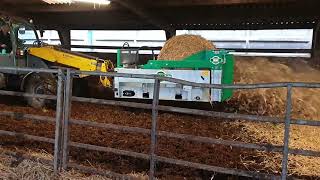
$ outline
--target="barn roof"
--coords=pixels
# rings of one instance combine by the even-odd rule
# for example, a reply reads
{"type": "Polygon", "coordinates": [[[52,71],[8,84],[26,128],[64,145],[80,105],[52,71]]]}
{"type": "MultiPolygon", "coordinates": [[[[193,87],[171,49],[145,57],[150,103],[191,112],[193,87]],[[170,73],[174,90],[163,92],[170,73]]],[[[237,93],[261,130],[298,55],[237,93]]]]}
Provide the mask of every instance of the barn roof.
{"type": "Polygon", "coordinates": [[[252,29],[287,28],[311,28],[315,26],[320,16],[320,12],[318,9],[320,2],[316,0],[217,0],[120,0],[111,0],[111,4],[107,6],[102,5],[82,4],[48,4],[40,0],[0,0],[0,11],[5,13],[33,19],[35,23],[44,28],[49,29],[53,29],[59,27],[71,29],[170,29],[252,29]]]}

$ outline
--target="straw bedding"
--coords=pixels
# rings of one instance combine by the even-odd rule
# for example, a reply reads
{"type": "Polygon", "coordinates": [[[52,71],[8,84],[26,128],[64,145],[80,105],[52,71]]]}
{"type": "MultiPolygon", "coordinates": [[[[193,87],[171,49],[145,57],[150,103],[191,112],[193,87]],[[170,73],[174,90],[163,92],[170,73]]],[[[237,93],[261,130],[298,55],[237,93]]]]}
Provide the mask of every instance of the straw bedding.
{"type": "MultiPolygon", "coordinates": [[[[261,58],[263,57],[247,58],[236,58],[235,75],[236,78],[235,83],[258,83],[281,82],[320,82],[320,71],[311,67],[305,60],[299,59],[284,60],[280,58],[261,58]]],[[[240,112],[248,114],[267,115],[271,116],[284,117],[286,102],[287,89],[258,89],[260,90],[241,91],[237,91],[232,99],[228,103],[233,106],[240,112]]],[[[320,107],[320,90],[316,89],[307,89],[297,88],[293,90],[293,95],[292,104],[293,102],[292,118],[301,119],[320,120],[320,113],[318,110],[320,107]]],[[[283,125],[276,125],[268,123],[241,123],[244,127],[244,132],[256,142],[269,143],[282,145],[283,139],[283,125]]],[[[319,128],[314,127],[291,125],[291,130],[290,147],[309,150],[320,151],[320,139],[318,136],[319,128]]],[[[291,173],[302,175],[320,175],[320,158],[314,158],[298,156],[290,156],[290,161],[289,168],[291,173]]],[[[266,157],[266,162],[273,162],[276,157],[266,157]]],[[[279,170],[280,164],[272,164],[274,171],[279,170]]]]}
{"type": "MultiPolygon", "coordinates": [[[[278,82],[320,82],[320,71],[311,67],[305,60],[301,59],[269,58],[257,57],[236,57],[235,68],[235,84],[242,84],[263,83],[278,82]]],[[[227,102],[227,106],[232,108],[236,112],[247,114],[264,115],[279,117],[284,117],[287,91],[282,87],[277,89],[269,89],[247,90],[236,91],[232,99],[227,102]]],[[[214,45],[208,41],[198,36],[183,35],[174,37],[168,41],[160,52],[159,59],[175,60],[181,59],[199,51],[207,49],[214,49],[214,45]]],[[[241,121],[233,125],[243,127],[243,132],[239,137],[248,142],[267,143],[282,145],[283,139],[283,125],[277,125],[269,123],[251,123],[245,122],[241,121]]],[[[309,89],[295,88],[293,91],[293,105],[292,118],[298,118],[320,120],[320,90],[316,89],[309,89]]],[[[320,139],[318,136],[320,128],[303,126],[292,125],[291,130],[290,147],[304,149],[320,151],[320,139]]],[[[316,158],[296,156],[290,156],[289,167],[290,173],[301,175],[320,176],[320,158],[316,158]]],[[[261,163],[277,172],[280,170],[280,162],[281,155],[272,157],[268,157],[261,153],[257,153],[265,160],[261,163]]],[[[245,162],[243,163],[253,164],[258,162],[245,162]]]]}
{"type": "MultiPolygon", "coordinates": [[[[0,147],[0,180],[21,180],[19,179],[27,180],[53,180],[51,179],[60,180],[112,180],[109,178],[98,175],[89,175],[83,174],[77,171],[72,169],[68,171],[65,171],[57,175],[54,175],[52,166],[45,165],[39,162],[26,159],[18,162],[16,158],[9,156],[5,154],[6,150],[0,147]]],[[[35,152],[29,151],[31,152],[23,152],[34,157],[39,158],[50,160],[52,156],[46,152],[35,152]]],[[[127,175],[130,176],[134,180],[144,180],[148,179],[147,175],[139,173],[131,173],[127,175]]]]}
{"type": "MultiPolygon", "coordinates": [[[[66,180],[94,180],[92,179],[101,180],[109,180],[109,178],[98,176],[86,176],[77,172],[73,170],[64,172],[55,177],[52,167],[41,163],[37,161],[33,161],[25,159],[20,162],[15,158],[7,155],[5,153],[6,150],[0,147],[0,180],[21,180],[19,179],[27,180],[50,180],[54,179],[59,180],[57,179],[66,180]]],[[[41,158],[49,160],[53,158],[51,155],[45,152],[38,153],[34,152],[27,152],[31,155],[37,158],[41,158]]]]}

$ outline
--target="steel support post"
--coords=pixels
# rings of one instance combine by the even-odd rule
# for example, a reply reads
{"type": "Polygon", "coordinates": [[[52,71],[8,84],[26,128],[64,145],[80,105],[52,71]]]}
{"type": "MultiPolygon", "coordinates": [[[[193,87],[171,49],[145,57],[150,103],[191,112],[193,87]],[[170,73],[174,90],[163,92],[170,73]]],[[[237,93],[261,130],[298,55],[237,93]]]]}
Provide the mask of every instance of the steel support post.
{"type": "Polygon", "coordinates": [[[152,120],[151,133],[151,137],[150,156],[150,167],[149,178],[150,180],[154,180],[155,178],[155,171],[156,157],[155,153],[157,140],[157,126],[158,110],[159,100],[160,84],[160,80],[157,78],[155,78],[154,89],[153,95],[152,114],[152,120]]]}
{"type": "Polygon", "coordinates": [[[65,88],[64,104],[63,129],[63,143],[62,150],[63,148],[62,159],[62,167],[63,169],[67,169],[68,162],[69,146],[69,122],[71,114],[71,107],[72,101],[71,103],[72,93],[72,86],[73,78],[70,69],[67,69],[65,88]]]}
{"type": "Polygon", "coordinates": [[[53,163],[54,169],[54,174],[57,174],[59,169],[59,165],[61,158],[61,139],[62,135],[61,126],[62,117],[63,95],[63,83],[64,75],[61,69],[59,69],[58,74],[57,92],[56,107],[56,111],[55,130],[55,135],[54,154],[54,159],[53,163]]]}
{"type": "Polygon", "coordinates": [[[71,30],[69,29],[60,28],[58,29],[57,29],[59,37],[60,40],[63,47],[70,50],[71,48],[71,30]]]}
{"type": "Polygon", "coordinates": [[[286,111],[285,120],[284,139],[283,155],[282,164],[282,169],[281,178],[282,180],[286,180],[287,179],[288,167],[289,148],[290,130],[291,119],[292,103],[292,85],[289,84],[287,87],[287,98],[286,111]]]}

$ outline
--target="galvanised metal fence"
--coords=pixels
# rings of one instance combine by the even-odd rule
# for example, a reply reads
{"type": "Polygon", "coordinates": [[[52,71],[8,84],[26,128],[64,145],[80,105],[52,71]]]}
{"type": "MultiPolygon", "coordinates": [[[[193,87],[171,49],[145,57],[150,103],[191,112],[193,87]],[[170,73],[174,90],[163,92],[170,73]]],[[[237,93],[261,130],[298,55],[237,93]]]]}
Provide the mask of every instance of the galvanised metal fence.
{"type": "MultiPolygon", "coordinates": [[[[300,149],[289,149],[290,129],[291,124],[313,126],[320,126],[320,121],[297,119],[291,118],[292,104],[292,88],[320,88],[320,83],[270,83],[243,85],[215,85],[195,83],[177,79],[152,75],[110,73],[92,72],[86,72],[67,69],[65,73],[60,70],[49,70],[52,73],[58,73],[58,90],[57,96],[33,95],[18,92],[0,91],[0,94],[13,95],[35,96],[41,98],[48,97],[57,99],[57,105],[56,118],[47,118],[31,115],[24,115],[11,112],[0,112],[0,115],[7,115],[15,117],[55,122],[56,128],[55,139],[32,136],[25,134],[4,131],[0,131],[0,135],[21,136],[27,139],[55,143],[53,166],[56,173],[63,169],[72,168],[78,169],[82,171],[95,173],[123,179],[130,179],[130,176],[120,174],[105,170],[101,170],[69,162],[69,148],[72,147],[110,153],[148,160],[150,161],[150,166],[149,175],[150,179],[155,179],[156,163],[159,162],[205,170],[219,173],[263,179],[286,179],[288,176],[288,158],[289,154],[316,157],[320,157],[320,152],[300,149]],[[168,81],[184,85],[197,87],[221,89],[225,88],[230,89],[240,89],[245,90],[263,88],[286,88],[287,92],[286,113],[284,119],[275,117],[218,112],[184,108],[159,105],[159,94],[161,81],[168,81]],[[229,168],[208,165],[160,156],[156,154],[157,137],[164,137],[177,139],[187,141],[203,143],[213,145],[215,144],[249,149],[254,149],[267,152],[279,152],[283,154],[281,176],[229,168]],[[254,122],[260,122],[264,123],[268,122],[280,124],[284,124],[284,135],[283,146],[276,146],[268,144],[257,144],[211,138],[186,134],[181,134],[164,131],[157,130],[158,111],[174,112],[186,114],[212,117],[219,118],[223,118],[230,121],[239,119],[254,122]],[[151,79],[155,80],[154,87],[153,104],[148,104],[89,98],[77,97],[72,97],[72,85],[73,77],[79,75],[137,78],[151,79]],[[76,119],[71,119],[71,105],[73,101],[78,102],[139,108],[152,110],[152,125],[150,129],[94,122],[76,119]],[[138,133],[146,135],[150,135],[151,141],[149,154],[140,153],[112,148],[70,141],[70,124],[116,131],[134,133],[138,133]]],[[[46,72],[47,70],[18,69],[24,71],[37,71],[46,72]]]]}
{"type": "Polygon", "coordinates": [[[0,67],[0,72],[12,72],[37,73],[52,74],[56,74],[57,78],[57,93],[58,94],[54,95],[32,94],[12,91],[0,90],[0,95],[13,96],[25,97],[30,98],[38,98],[52,100],[56,100],[56,113],[55,118],[51,117],[35,115],[31,114],[25,114],[16,112],[8,111],[0,111],[0,115],[10,117],[17,120],[28,120],[40,122],[44,122],[55,123],[55,138],[42,137],[26,134],[1,130],[0,131],[0,136],[10,136],[17,137],[21,139],[36,141],[49,143],[54,144],[54,158],[50,164],[53,165],[55,173],[58,173],[59,150],[60,146],[59,141],[61,134],[61,123],[63,108],[62,106],[63,102],[63,83],[65,78],[62,70],[58,69],[42,69],[22,68],[0,67]]]}

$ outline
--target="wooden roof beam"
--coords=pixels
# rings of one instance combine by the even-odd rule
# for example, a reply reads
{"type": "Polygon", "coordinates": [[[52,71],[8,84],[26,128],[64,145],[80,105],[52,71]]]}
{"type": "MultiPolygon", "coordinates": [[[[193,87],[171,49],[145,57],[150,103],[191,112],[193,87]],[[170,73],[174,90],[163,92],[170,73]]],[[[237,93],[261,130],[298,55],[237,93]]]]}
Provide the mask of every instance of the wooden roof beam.
{"type": "MultiPolygon", "coordinates": [[[[160,0],[162,1],[153,1],[151,4],[149,1],[148,5],[153,6],[159,6],[163,7],[174,6],[202,6],[225,5],[232,5],[251,4],[277,4],[293,2],[297,2],[297,0],[183,0],[185,1],[177,0],[172,0],[164,1],[160,0]]],[[[148,0],[143,0],[147,3],[148,0]]]]}

